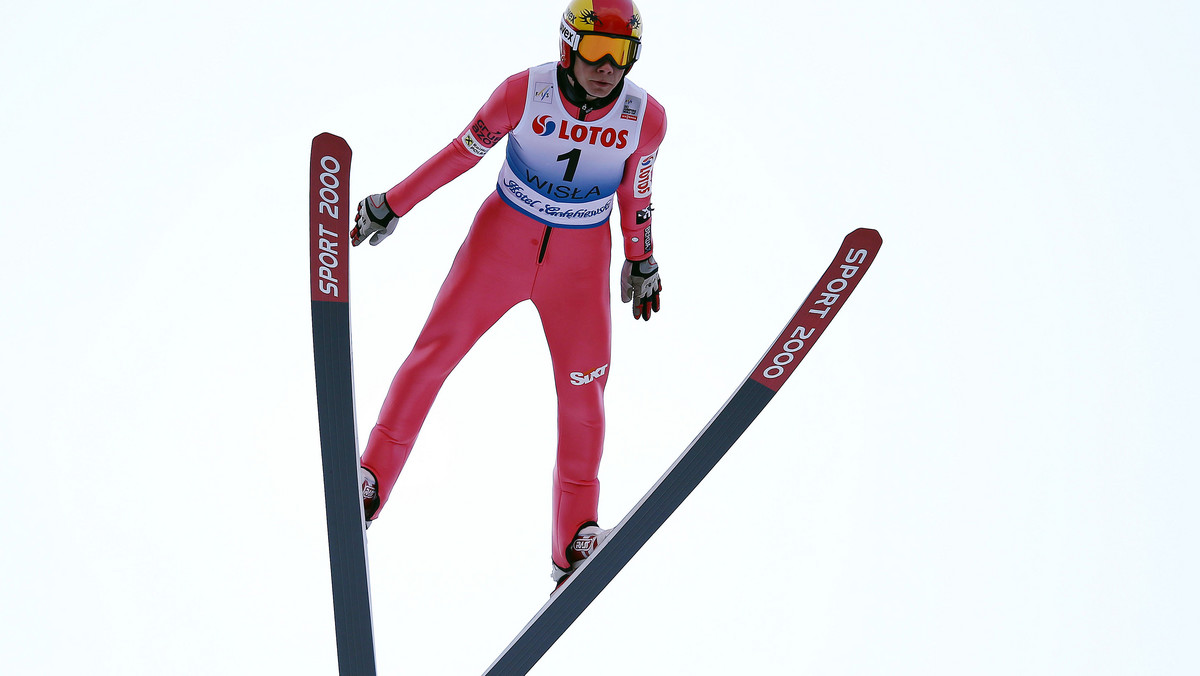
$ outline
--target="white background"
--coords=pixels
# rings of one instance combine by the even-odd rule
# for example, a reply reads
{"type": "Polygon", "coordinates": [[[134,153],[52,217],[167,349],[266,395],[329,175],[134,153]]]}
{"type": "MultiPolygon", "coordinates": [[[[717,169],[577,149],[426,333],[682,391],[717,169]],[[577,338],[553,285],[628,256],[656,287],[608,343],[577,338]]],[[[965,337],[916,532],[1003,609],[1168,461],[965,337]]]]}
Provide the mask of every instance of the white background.
{"type": "MultiPolygon", "coordinates": [[[[783,327],[850,229],[877,227],[885,242],[875,266],[807,361],[715,471],[532,672],[536,674],[1180,674],[1200,671],[1195,422],[1197,299],[1200,11],[1194,2],[644,2],[645,52],[632,77],[665,104],[671,124],[655,173],[655,237],[665,285],[662,314],[643,324],[616,306],[601,521],[616,523],[713,414],[783,327]]],[[[0,670],[7,674],[335,674],[336,668],[312,366],[307,274],[307,166],[310,137],[332,130],[354,146],[354,196],[389,189],[456,135],[503,77],[555,57],[560,1],[421,3],[7,3],[0,31],[0,289],[0,670]]],[[[381,674],[480,674],[549,594],[549,492],[555,410],[548,356],[533,307],[523,304],[490,332],[449,379],[370,542],[378,658],[381,674]]],[[[502,159],[498,151],[412,211],[385,246],[354,251],[353,303],[359,438],[365,434],[502,159]]]]}

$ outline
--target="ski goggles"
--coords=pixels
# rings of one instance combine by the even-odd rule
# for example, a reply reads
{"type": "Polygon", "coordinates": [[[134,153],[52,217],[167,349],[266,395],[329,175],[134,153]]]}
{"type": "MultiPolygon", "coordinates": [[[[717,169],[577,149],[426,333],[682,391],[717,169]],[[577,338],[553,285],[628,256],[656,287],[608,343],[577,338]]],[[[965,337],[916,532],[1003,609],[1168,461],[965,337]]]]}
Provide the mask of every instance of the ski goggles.
{"type": "Polygon", "coordinates": [[[580,58],[592,65],[597,65],[606,60],[611,60],[614,66],[620,68],[629,68],[637,59],[640,52],[640,42],[627,38],[596,34],[584,34],[579,37],[576,51],[580,58]]]}

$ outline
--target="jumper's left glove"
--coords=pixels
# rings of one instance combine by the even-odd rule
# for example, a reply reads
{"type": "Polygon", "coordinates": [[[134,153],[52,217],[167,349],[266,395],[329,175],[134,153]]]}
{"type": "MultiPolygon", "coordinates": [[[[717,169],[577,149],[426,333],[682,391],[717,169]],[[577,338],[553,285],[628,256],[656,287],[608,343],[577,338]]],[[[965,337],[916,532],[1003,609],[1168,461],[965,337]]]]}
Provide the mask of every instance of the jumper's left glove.
{"type": "Polygon", "coordinates": [[[659,296],[662,288],[657,264],[652,256],[642,261],[626,260],[622,269],[621,282],[622,302],[632,302],[633,315],[635,319],[641,318],[648,321],[652,312],[659,311],[660,303],[659,296]]]}

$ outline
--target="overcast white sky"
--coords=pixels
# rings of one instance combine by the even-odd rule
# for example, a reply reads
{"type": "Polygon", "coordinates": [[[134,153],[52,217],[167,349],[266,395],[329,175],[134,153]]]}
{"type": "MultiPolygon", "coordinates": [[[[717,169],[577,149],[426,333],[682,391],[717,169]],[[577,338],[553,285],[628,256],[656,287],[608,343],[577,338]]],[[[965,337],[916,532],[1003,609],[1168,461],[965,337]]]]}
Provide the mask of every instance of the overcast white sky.
{"type": "MultiPolygon", "coordinates": [[[[536,674],[1179,674],[1200,672],[1196,460],[1200,114],[1200,5],[1190,1],[718,3],[644,0],[645,51],[632,77],[665,104],[671,125],[655,172],[656,245],[666,289],[662,314],[646,325],[616,306],[601,520],[614,525],[703,426],[774,339],[851,229],[873,226],[885,237],[876,265],[807,360],[726,459],[532,672],[536,674]]],[[[332,130],[354,147],[353,195],[388,189],[456,135],[503,77],[554,58],[561,0],[499,3],[117,2],[7,3],[0,32],[0,221],[5,249],[0,310],[0,670],[7,674],[335,674],[336,668],[312,366],[307,270],[307,156],[312,135],[332,130]]],[[[533,308],[521,305],[488,334],[448,381],[382,520],[369,533],[379,663],[381,674],[480,674],[551,592],[547,543],[555,410],[548,355],[533,308]]],[[[492,188],[501,157],[498,153],[412,211],[385,246],[354,252],[353,311],[359,436],[364,440],[395,369],[407,353],[478,204],[492,188]]]]}

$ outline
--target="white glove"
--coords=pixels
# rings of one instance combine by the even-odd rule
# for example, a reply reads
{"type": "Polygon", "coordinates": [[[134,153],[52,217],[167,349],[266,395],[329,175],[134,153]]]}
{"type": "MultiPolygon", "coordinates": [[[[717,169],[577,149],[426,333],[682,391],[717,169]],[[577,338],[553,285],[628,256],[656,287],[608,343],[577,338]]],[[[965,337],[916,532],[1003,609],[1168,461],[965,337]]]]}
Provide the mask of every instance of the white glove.
{"type": "Polygon", "coordinates": [[[351,231],[352,245],[357,246],[371,236],[370,244],[375,247],[394,231],[399,218],[392,210],[387,201],[384,193],[371,195],[359,202],[355,222],[355,226],[351,231]]]}
{"type": "Polygon", "coordinates": [[[642,261],[626,260],[622,270],[621,281],[622,302],[633,302],[633,315],[635,319],[641,318],[648,321],[652,312],[659,311],[660,304],[659,295],[661,291],[661,284],[657,264],[652,256],[642,261]]]}

